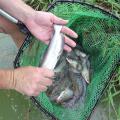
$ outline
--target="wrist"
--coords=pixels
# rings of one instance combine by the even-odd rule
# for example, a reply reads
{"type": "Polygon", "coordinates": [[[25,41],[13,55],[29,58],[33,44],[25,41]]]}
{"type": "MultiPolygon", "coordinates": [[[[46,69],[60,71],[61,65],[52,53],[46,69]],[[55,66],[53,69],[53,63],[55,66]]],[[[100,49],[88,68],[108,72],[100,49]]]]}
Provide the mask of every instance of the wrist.
{"type": "Polygon", "coordinates": [[[35,16],[35,12],[36,12],[34,9],[31,8],[31,7],[27,6],[28,8],[23,10],[23,12],[22,12],[22,17],[18,19],[25,24],[27,24],[27,21],[35,16]],[[28,9],[29,8],[29,9],[28,9]]]}
{"type": "Polygon", "coordinates": [[[15,85],[14,76],[14,70],[0,70],[0,88],[3,89],[14,89],[15,85]]]}

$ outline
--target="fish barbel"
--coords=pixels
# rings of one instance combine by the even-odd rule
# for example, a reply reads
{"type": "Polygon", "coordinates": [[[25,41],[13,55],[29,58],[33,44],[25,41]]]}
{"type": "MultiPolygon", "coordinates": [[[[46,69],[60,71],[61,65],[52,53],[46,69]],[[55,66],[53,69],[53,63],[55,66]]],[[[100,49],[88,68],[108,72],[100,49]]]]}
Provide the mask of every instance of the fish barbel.
{"type": "Polygon", "coordinates": [[[64,45],[64,37],[62,33],[61,32],[62,26],[60,25],[54,25],[54,30],[55,30],[52,40],[51,40],[46,52],[44,57],[43,58],[42,65],[41,66],[49,69],[54,70],[55,67],[57,63],[60,58],[61,55],[63,51],[64,45]]]}

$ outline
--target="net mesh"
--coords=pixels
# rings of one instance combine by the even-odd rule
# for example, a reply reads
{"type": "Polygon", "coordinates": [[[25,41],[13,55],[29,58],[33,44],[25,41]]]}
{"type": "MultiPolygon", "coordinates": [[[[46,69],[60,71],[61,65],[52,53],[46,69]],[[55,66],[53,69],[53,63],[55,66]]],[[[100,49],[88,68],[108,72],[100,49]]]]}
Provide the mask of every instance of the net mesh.
{"type": "MultiPolygon", "coordinates": [[[[85,101],[83,106],[80,105],[79,104],[77,108],[65,108],[50,101],[46,94],[41,92],[39,96],[35,98],[46,110],[53,114],[57,118],[60,120],[84,120],[88,119],[96,104],[100,98],[106,86],[109,81],[111,76],[115,69],[120,58],[120,48],[119,50],[120,42],[120,20],[115,18],[111,15],[106,13],[99,9],[91,7],[91,6],[84,4],[83,4],[76,2],[56,2],[53,7],[52,7],[48,10],[61,18],[68,19],[70,24],[66,25],[78,33],[79,37],[75,40],[78,44],[82,46],[85,52],[85,53],[89,54],[90,58],[92,73],[91,77],[91,81],[87,88],[85,101]]],[[[32,35],[29,39],[29,44],[25,44],[22,49],[23,52],[21,52],[19,57],[17,60],[16,66],[28,66],[30,65],[35,66],[39,66],[42,57],[47,47],[45,44],[37,40],[32,35]]]]}

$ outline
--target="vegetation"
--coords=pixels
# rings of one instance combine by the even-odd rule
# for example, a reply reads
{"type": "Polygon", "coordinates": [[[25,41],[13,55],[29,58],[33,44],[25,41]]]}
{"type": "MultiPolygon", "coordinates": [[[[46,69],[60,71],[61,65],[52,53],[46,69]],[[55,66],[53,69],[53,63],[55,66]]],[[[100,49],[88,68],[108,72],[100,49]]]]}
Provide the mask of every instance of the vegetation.
{"type": "Polygon", "coordinates": [[[120,17],[120,1],[118,0],[84,0],[87,2],[100,6],[107,10],[111,12],[117,16],[120,17]]]}
{"type": "MultiPolygon", "coordinates": [[[[108,10],[114,13],[115,15],[120,17],[120,1],[118,0],[85,0],[85,2],[88,2],[92,4],[102,6],[103,8],[108,10]]],[[[46,10],[48,5],[49,4],[53,1],[55,0],[24,0],[24,1],[35,9],[38,10],[46,10]]]]}
{"type": "Polygon", "coordinates": [[[112,76],[111,81],[107,89],[107,92],[105,92],[104,97],[102,101],[103,103],[107,103],[108,104],[108,108],[111,109],[112,106],[112,108],[114,112],[114,113],[110,113],[112,112],[108,111],[109,112],[109,116],[108,116],[110,120],[111,115],[113,115],[114,114],[116,119],[116,120],[120,120],[120,105],[118,101],[120,98],[120,67],[117,67],[115,74],[112,76]]]}
{"type": "Polygon", "coordinates": [[[46,10],[48,5],[49,4],[54,0],[24,0],[25,2],[31,6],[36,10],[46,10]]]}
{"type": "MultiPolygon", "coordinates": [[[[110,108],[112,105],[113,111],[114,109],[114,113],[116,116],[117,120],[120,118],[120,106],[115,107],[117,106],[115,106],[116,99],[120,99],[120,67],[118,67],[116,71],[116,75],[115,73],[114,76],[113,76],[111,81],[107,89],[107,91],[104,96],[105,96],[102,102],[107,102],[110,108]]],[[[85,1],[90,3],[96,5],[100,6],[116,15],[116,16],[120,17],[120,1],[118,0],[85,0],[85,1]]],[[[31,5],[34,9],[39,10],[46,10],[49,3],[50,3],[54,0],[24,0],[28,3],[27,4],[31,5]]],[[[111,114],[109,111],[109,119],[111,114]]]]}

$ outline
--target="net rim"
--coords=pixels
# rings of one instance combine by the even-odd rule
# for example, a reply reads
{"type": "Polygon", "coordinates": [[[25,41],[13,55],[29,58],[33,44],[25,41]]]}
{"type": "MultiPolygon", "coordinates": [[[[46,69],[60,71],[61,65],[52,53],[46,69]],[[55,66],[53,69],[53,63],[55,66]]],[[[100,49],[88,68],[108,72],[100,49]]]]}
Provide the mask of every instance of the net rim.
{"type": "Polygon", "coordinates": [[[106,9],[106,11],[104,8],[97,5],[95,5],[85,2],[83,2],[79,0],[56,0],[54,1],[48,5],[48,7],[47,11],[51,11],[49,10],[52,9],[59,3],[78,3],[84,6],[88,6],[92,8],[93,9],[97,9],[101,11],[105,14],[107,14],[112,17],[113,17],[118,20],[120,21],[120,17],[117,16],[111,12],[106,9]]]}

